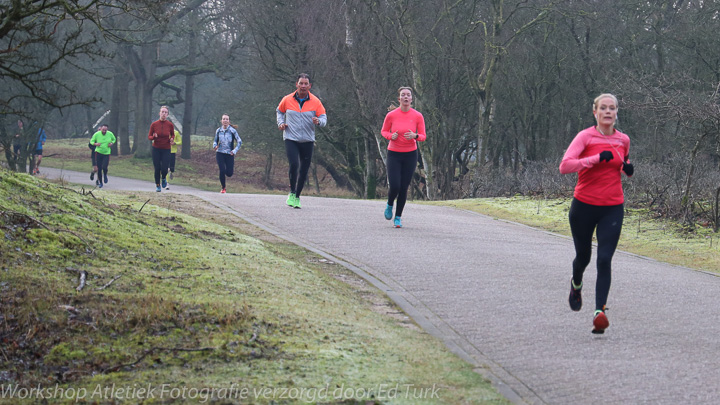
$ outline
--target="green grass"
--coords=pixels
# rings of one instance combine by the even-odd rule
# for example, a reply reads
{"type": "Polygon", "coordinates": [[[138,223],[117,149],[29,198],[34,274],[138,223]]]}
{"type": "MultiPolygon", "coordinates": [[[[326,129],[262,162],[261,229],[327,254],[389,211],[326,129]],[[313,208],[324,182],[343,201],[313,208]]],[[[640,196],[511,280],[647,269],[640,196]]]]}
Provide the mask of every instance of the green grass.
{"type": "MultiPolygon", "coordinates": [[[[213,389],[221,403],[295,403],[304,401],[326,403],[366,401],[398,404],[507,403],[471,366],[449,352],[438,340],[421,331],[392,305],[384,295],[345,269],[216,210],[193,197],[147,193],[103,193],[103,200],[31,176],[0,171],[0,226],[3,232],[0,261],[0,384],[5,391],[14,386],[76,393],[70,398],[48,397],[49,402],[74,402],[80,394],[84,400],[105,403],[130,398],[129,402],[166,403],[198,403],[213,389]],[[80,273],[87,272],[86,285],[78,291],[80,273]],[[425,399],[411,398],[427,388],[425,399]]],[[[17,403],[17,399],[1,398],[1,403],[17,403]]]]}
{"type": "MultiPolygon", "coordinates": [[[[649,211],[641,209],[626,208],[622,235],[617,249],[674,264],[714,272],[720,272],[720,237],[709,228],[700,226],[693,232],[686,231],[679,224],[653,217],[649,211]]],[[[570,236],[568,215],[571,199],[542,199],[527,197],[513,197],[511,198],[495,198],[473,199],[433,202],[429,204],[444,205],[474,211],[493,217],[520,223],[557,233],[570,236]]]]}

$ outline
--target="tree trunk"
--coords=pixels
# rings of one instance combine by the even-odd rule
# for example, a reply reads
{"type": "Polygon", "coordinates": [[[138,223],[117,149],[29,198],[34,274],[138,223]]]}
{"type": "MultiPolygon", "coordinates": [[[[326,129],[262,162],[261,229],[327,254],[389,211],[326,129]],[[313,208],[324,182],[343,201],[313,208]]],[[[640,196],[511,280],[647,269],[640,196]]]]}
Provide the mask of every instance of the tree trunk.
{"type": "Polygon", "coordinates": [[[704,132],[696,142],[690,155],[690,160],[685,181],[683,196],[681,200],[681,205],[685,222],[690,224],[691,218],[692,202],[690,198],[692,183],[694,179],[695,161],[702,142],[709,133],[704,132]]]}
{"type": "Polygon", "coordinates": [[[266,188],[268,189],[272,189],[272,177],[271,179],[273,160],[273,156],[272,152],[269,152],[267,157],[266,159],[266,163],[264,173],[263,182],[266,188]]]}
{"type": "Polygon", "coordinates": [[[366,181],[366,186],[362,197],[369,199],[375,199],[377,195],[377,161],[373,152],[375,147],[372,141],[368,137],[364,137],[365,155],[365,165],[366,171],[365,175],[366,181]]]}
{"type": "Polygon", "coordinates": [[[149,158],[151,155],[151,144],[147,137],[147,131],[152,121],[152,95],[154,86],[153,81],[156,69],[155,59],[157,54],[157,44],[143,44],[140,49],[140,54],[139,56],[129,48],[128,52],[128,56],[132,70],[136,85],[136,95],[135,124],[133,148],[136,158],[149,158]]]}
{"type": "Polygon", "coordinates": [[[130,142],[129,125],[129,83],[132,79],[127,70],[127,66],[124,61],[127,54],[126,45],[119,45],[118,52],[115,61],[115,74],[113,80],[113,90],[110,115],[108,120],[110,129],[115,135],[117,139],[116,143],[112,148],[112,155],[120,154],[127,155],[132,153],[130,142]]]}
{"type": "MultiPolygon", "coordinates": [[[[181,158],[185,159],[191,159],[191,131],[193,119],[194,75],[186,75],[185,80],[185,98],[183,119],[182,123],[184,130],[182,134],[181,158]]],[[[198,51],[197,24],[197,17],[195,12],[189,13],[190,23],[190,30],[188,34],[188,67],[195,67],[198,51]]]]}

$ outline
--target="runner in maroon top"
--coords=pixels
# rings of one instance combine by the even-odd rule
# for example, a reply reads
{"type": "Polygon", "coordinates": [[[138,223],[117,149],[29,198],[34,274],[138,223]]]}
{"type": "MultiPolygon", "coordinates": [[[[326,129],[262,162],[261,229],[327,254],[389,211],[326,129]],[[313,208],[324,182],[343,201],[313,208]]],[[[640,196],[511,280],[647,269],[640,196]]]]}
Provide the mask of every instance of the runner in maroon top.
{"type": "Polygon", "coordinates": [[[616,97],[611,94],[602,94],[594,100],[593,110],[597,124],[578,133],[568,148],[560,165],[560,173],[565,174],[578,172],[578,179],[569,214],[569,220],[576,253],[573,265],[569,303],[572,311],[579,311],[582,306],[581,294],[583,274],[591,258],[593,232],[597,237],[597,262],[596,301],[592,333],[602,333],[610,325],[605,312],[611,281],[611,262],[620,237],[624,214],[624,196],[621,181],[621,170],[631,177],[635,169],[628,159],[630,142],[628,136],[614,128],[617,119],[618,103],[616,97]]]}
{"type": "Polygon", "coordinates": [[[162,188],[168,187],[166,178],[170,161],[170,149],[175,136],[174,125],[168,120],[169,110],[167,106],[161,106],[159,113],[159,120],[152,123],[149,130],[148,139],[152,141],[152,158],[155,171],[154,178],[156,185],[156,191],[161,192],[162,188]]]}

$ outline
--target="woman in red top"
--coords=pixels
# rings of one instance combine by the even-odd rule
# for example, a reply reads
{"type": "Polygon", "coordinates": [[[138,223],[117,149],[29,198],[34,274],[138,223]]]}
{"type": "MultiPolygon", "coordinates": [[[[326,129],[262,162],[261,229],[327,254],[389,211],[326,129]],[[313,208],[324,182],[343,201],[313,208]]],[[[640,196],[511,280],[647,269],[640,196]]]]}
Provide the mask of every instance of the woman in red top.
{"type": "Polygon", "coordinates": [[[417,142],[426,140],[424,117],[421,113],[411,107],[413,97],[411,87],[401,87],[398,91],[399,95],[398,99],[400,106],[395,108],[386,115],[381,132],[382,136],[389,140],[387,159],[387,171],[389,187],[387,206],[384,213],[386,220],[391,220],[393,216],[393,203],[397,200],[394,222],[394,227],[402,228],[401,216],[407,199],[407,192],[418,162],[417,142]]]}
{"type": "Polygon", "coordinates": [[[560,165],[560,172],[564,174],[578,172],[578,179],[569,213],[569,220],[576,253],[573,265],[569,303],[572,311],[580,311],[582,304],[581,292],[583,274],[591,258],[593,232],[597,234],[597,258],[596,303],[593,321],[593,333],[602,333],[610,325],[605,312],[611,281],[611,262],[620,237],[624,214],[624,198],[621,181],[621,170],[631,177],[635,169],[628,159],[630,142],[628,136],[614,128],[617,119],[618,103],[616,97],[611,94],[602,94],[594,100],[593,110],[597,124],[578,133],[568,148],[560,165]]]}
{"type": "Polygon", "coordinates": [[[168,120],[169,110],[167,106],[161,106],[159,113],[159,119],[151,124],[149,131],[148,139],[152,141],[152,158],[155,171],[154,176],[157,192],[161,192],[162,188],[167,187],[167,183],[166,178],[170,161],[170,150],[175,138],[174,125],[168,120]]]}

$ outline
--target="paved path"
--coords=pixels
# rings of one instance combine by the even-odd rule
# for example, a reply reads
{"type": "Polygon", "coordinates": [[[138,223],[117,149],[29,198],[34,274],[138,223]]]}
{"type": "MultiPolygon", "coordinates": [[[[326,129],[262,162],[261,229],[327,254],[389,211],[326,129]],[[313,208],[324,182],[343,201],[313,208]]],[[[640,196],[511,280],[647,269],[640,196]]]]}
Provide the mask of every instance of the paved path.
{"type": "MultiPolygon", "coordinates": [[[[571,312],[567,303],[570,266],[574,254],[571,239],[458,209],[409,204],[403,217],[404,229],[394,229],[383,217],[384,202],[302,197],[303,210],[285,207],[285,196],[208,193],[183,187],[172,187],[172,192],[192,193],[295,243],[330,256],[370,280],[400,304],[424,329],[442,339],[453,351],[477,366],[512,402],[548,404],[719,404],[720,396],[720,277],[620,252],[615,255],[613,281],[608,304],[611,325],[604,335],[590,334],[595,288],[585,288],[585,305],[580,313],[571,312]]],[[[154,190],[152,183],[112,178],[106,189],[154,190]]],[[[66,180],[92,185],[85,173],[64,172],[66,180]]],[[[585,286],[595,286],[594,262],[586,271],[585,286]]],[[[57,176],[60,172],[45,168],[44,173],[57,176]]]]}

